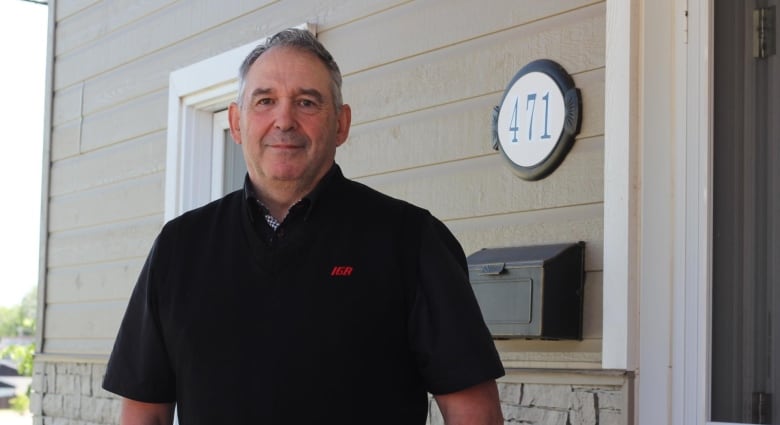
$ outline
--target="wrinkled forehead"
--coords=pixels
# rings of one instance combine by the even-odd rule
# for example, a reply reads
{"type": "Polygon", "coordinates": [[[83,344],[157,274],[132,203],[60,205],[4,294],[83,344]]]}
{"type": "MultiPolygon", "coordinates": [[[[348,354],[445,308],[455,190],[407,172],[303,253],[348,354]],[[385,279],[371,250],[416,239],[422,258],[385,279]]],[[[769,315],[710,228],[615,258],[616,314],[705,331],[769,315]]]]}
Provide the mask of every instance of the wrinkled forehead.
{"type": "Polygon", "coordinates": [[[300,48],[284,46],[275,46],[261,54],[248,70],[246,92],[250,93],[257,89],[295,89],[318,90],[328,97],[332,98],[331,79],[329,71],[321,59],[314,54],[300,48]]]}

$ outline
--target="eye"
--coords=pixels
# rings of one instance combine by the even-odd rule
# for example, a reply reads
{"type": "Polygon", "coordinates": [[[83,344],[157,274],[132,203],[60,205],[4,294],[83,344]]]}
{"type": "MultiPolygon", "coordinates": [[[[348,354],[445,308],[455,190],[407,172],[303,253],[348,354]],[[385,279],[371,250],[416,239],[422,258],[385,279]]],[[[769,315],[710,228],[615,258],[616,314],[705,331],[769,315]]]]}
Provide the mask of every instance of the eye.
{"type": "Polygon", "coordinates": [[[269,98],[258,98],[256,102],[257,105],[269,105],[273,104],[273,99],[269,98]]]}
{"type": "Polygon", "coordinates": [[[317,103],[312,100],[308,99],[299,99],[298,102],[299,106],[306,108],[313,108],[317,106],[317,103]]]}

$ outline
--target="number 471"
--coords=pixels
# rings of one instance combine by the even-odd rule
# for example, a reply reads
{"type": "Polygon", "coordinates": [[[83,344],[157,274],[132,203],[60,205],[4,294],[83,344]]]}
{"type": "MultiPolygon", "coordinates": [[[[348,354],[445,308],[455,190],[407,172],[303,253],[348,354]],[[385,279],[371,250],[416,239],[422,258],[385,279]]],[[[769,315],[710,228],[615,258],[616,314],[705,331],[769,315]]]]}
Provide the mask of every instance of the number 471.
{"type": "MultiPolygon", "coordinates": [[[[528,118],[527,122],[528,130],[528,141],[533,141],[533,131],[534,115],[537,93],[531,93],[527,95],[525,113],[528,118]]],[[[520,130],[520,123],[518,110],[519,98],[518,96],[515,101],[514,108],[510,124],[509,131],[514,133],[512,141],[514,143],[518,142],[517,134],[520,130]]],[[[549,105],[549,91],[542,98],[545,104],[544,119],[544,128],[540,139],[549,139],[551,136],[548,131],[549,105]]]]}

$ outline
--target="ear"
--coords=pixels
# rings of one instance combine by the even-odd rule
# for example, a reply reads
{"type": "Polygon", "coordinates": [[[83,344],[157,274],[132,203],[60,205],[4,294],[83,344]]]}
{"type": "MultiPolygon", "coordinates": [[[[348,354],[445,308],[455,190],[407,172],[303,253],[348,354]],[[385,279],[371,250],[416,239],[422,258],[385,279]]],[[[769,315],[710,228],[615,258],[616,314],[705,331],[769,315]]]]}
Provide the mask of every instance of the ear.
{"type": "Polygon", "coordinates": [[[343,104],[340,109],[338,114],[337,121],[337,131],[336,146],[340,146],[347,140],[349,133],[351,122],[351,107],[347,104],[343,104]]]}
{"type": "Polygon", "coordinates": [[[242,142],[241,138],[240,123],[240,107],[233,101],[229,106],[228,113],[229,123],[231,135],[236,144],[241,144],[242,142]]]}

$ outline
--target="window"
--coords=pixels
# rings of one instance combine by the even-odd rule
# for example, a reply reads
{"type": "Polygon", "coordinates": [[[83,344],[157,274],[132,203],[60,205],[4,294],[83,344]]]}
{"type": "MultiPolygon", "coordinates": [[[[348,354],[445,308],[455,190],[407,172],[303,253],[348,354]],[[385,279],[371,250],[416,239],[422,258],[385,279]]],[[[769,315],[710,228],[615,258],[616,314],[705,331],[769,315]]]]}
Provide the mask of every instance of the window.
{"type": "Polygon", "coordinates": [[[227,110],[223,110],[213,114],[212,159],[212,166],[211,199],[215,200],[226,194],[242,187],[245,174],[247,170],[241,147],[235,143],[230,133],[227,110]]]}

